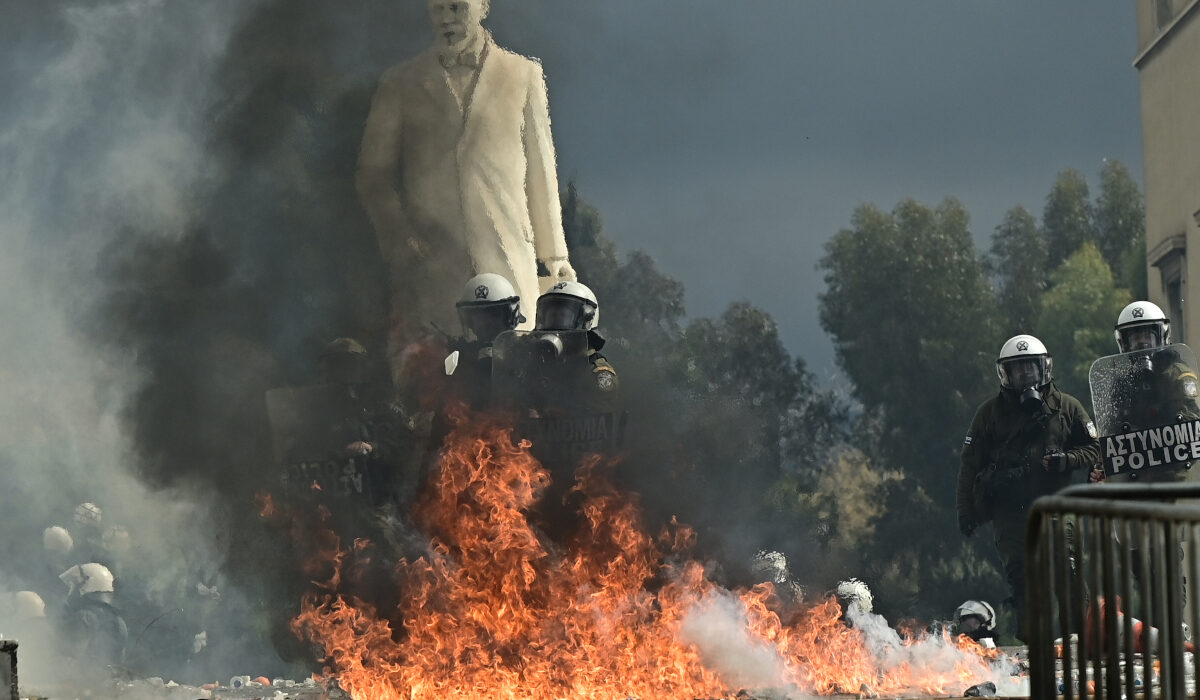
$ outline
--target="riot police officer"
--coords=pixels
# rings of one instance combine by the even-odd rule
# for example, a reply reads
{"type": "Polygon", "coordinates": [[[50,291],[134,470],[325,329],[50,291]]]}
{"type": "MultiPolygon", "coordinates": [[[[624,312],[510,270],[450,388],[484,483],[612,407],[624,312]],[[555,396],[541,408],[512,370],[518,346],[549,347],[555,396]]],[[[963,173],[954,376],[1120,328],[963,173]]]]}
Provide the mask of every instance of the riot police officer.
{"type": "Polygon", "coordinates": [[[619,387],[616,370],[605,356],[600,352],[606,341],[597,328],[599,316],[599,310],[597,298],[590,288],[579,282],[563,281],[556,284],[538,299],[535,320],[535,331],[582,331],[586,333],[587,347],[586,351],[591,378],[586,384],[591,398],[599,407],[610,408],[619,387]]]}
{"type": "Polygon", "coordinates": [[[995,365],[1002,389],[978,408],[963,443],[957,490],[957,509],[960,531],[968,537],[981,525],[992,520],[995,526],[995,545],[1003,563],[1022,634],[1025,627],[1025,531],[1028,508],[1037,497],[1057,491],[1071,482],[1071,471],[1092,469],[1099,465],[1099,448],[1095,427],[1080,401],[1058,389],[1052,381],[1052,358],[1042,342],[1031,335],[1017,335],[1003,344],[995,365]]]}
{"type": "Polygon", "coordinates": [[[325,443],[330,447],[329,458],[350,458],[355,460],[359,474],[348,472],[333,479],[339,483],[322,484],[322,488],[331,488],[346,495],[361,494],[370,505],[380,505],[391,500],[397,485],[396,462],[403,442],[405,418],[399,403],[382,388],[382,384],[368,381],[369,370],[367,352],[364,346],[355,339],[342,337],[330,341],[320,354],[320,372],[323,383],[339,399],[331,404],[335,407],[325,443]]]}
{"type": "Polygon", "coordinates": [[[489,407],[493,352],[493,343],[496,337],[506,331],[511,331],[527,320],[521,311],[520,300],[512,283],[500,275],[493,273],[483,273],[470,278],[465,285],[456,306],[464,336],[451,342],[451,352],[446,362],[446,374],[451,377],[449,399],[462,401],[475,410],[483,410],[489,407]]]}
{"type": "Polygon", "coordinates": [[[69,589],[63,620],[63,632],[68,651],[76,662],[96,664],[103,667],[110,667],[123,662],[128,640],[128,628],[120,612],[114,605],[114,577],[108,568],[98,563],[91,562],[74,566],[61,574],[60,579],[69,589]]]}
{"type": "Polygon", "coordinates": [[[445,373],[437,381],[437,386],[429,392],[436,395],[437,401],[433,406],[430,430],[423,457],[416,492],[424,490],[446,438],[453,428],[453,414],[462,408],[478,411],[489,411],[494,408],[492,375],[495,339],[501,334],[513,330],[527,320],[521,310],[520,299],[512,283],[498,273],[483,273],[471,277],[465,284],[455,305],[464,335],[449,341],[450,354],[444,360],[445,373]]]}
{"type": "MultiPolygon", "coordinates": [[[[1171,345],[1170,321],[1159,306],[1149,301],[1136,301],[1126,306],[1120,313],[1114,328],[1114,335],[1120,353],[1109,366],[1116,369],[1114,380],[1105,394],[1098,394],[1093,384],[1093,397],[1107,396],[1105,420],[1098,419],[1105,428],[1104,433],[1125,433],[1200,418],[1200,408],[1197,404],[1198,382],[1196,371],[1180,355],[1182,349],[1194,364],[1195,357],[1186,346],[1171,345]]],[[[1122,481],[1135,480],[1142,482],[1177,482],[1186,480],[1193,462],[1182,462],[1145,470],[1128,470],[1109,478],[1122,481]]],[[[1153,581],[1154,569],[1144,570],[1137,537],[1133,537],[1127,546],[1131,553],[1131,572],[1138,589],[1153,581]]],[[[1165,623],[1156,609],[1151,615],[1151,622],[1158,627],[1165,623]]],[[[1182,601],[1187,599],[1186,579],[1179,582],[1182,601]]],[[[1099,471],[1092,480],[1104,480],[1104,471],[1099,471]]],[[[1183,559],[1183,542],[1178,546],[1178,558],[1183,559]]]]}
{"type": "Polygon", "coordinates": [[[991,648],[995,648],[995,628],[996,616],[993,607],[985,601],[979,600],[968,600],[956,608],[954,615],[954,629],[956,634],[964,635],[973,640],[991,648]]]}
{"type": "MultiPolygon", "coordinates": [[[[1122,397],[1112,403],[1118,408],[1116,420],[1120,424],[1129,426],[1124,432],[1174,423],[1184,419],[1200,418],[1200,409],[1197,405],[1198,381],[1195,370],[1182,360],[1178,352],[1170,346],[1170,321],[1156,304],[1146,301],[1137,301],[1128,305],[1121,311],[1114,329],[1114,336],[1121,354],[1132,353],[1129,372],[1116,387],[1122,397]]],[[[1165,468],[1140,474],[1132,471],[1130,478],[1138,478],[1142,481],[1180,481],[1186,478],[1186,468],[1165,468]]]]}

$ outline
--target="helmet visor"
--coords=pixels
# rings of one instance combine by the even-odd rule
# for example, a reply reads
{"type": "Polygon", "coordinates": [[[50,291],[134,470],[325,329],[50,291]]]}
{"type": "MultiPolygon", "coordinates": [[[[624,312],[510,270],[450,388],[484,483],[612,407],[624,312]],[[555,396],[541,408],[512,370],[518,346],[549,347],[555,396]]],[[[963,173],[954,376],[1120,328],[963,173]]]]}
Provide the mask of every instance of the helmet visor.
{"type": "Polygon", "coordinates": [[[1132,326],[1125,328],[1120,331],[1123,342],[1123,348],[1126,352],[1159,347],[1163,345],[1163,329],[1161,323],[1132,326]]]}
{"type": "Polygon", "coordinates": [[[460,305],[458,309],[460,321],[466,334],[481,342],[490,342],[499,334],[515,327],[515,314],[511,302],[499,303],[460,305]]]}
{"type": "Polygon", "coordinates": [[[536,313],[535,326],[538,330],[574,330],[581,329],[585,316],[587,306],[583,300],[576,297],[561,295],[547,295],[539,299],[536,313]]]}
{"type": "Polygon", "coordinates": [[[1025,356],[1007,360],[1000,364],[1002,385],[1010,389],[1022,390],[1043,385],[1049,380],[1048,373],[1048,364],[1046,356],[1025,356]]]}

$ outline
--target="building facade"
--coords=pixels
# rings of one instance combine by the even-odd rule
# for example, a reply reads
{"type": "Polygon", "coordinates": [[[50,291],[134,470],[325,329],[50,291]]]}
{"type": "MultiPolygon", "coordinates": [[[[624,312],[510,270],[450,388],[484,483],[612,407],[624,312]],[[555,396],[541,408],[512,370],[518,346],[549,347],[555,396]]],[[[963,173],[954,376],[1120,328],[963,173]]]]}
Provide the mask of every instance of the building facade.
{"type": "Polygon", "coordinates": [[[1188,284],[1195,279],[1200,286],[1200,0],[1137,0],[1138,52],[1133,64],[1138,68],[1141,98],[1149,298],[1163,307],[1172,320],[1173,339],[1183,342],[1200,340],[1200,300],[1191,303],[1188,284]]]}

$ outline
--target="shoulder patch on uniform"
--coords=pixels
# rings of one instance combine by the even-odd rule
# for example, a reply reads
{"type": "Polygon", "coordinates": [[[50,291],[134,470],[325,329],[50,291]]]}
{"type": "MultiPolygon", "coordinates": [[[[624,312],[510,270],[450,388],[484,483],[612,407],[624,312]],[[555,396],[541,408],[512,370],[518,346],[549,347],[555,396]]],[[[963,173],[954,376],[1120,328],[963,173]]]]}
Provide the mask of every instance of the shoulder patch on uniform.
{"type": "Polygon", "coordinates": [[[1198,387],[1197,379],[1193,376],[1193,377],[1182,380],[1183,389],[1185,396],[1192,398],[1196,398],[1200,392],[1200,387],[1198,387]]]}
{"type": "Polygon", "coordinates": [[[610,391],[614,389],[616,385],[616,376],[614,372],[608,369],[599,368],[595,370],[596,381],[598,388],[603,391],[610,391]]]}
{"type": "Polygon", "coordinates": [[[965,436],[963,444],[966,445],[971,445],[973,441],[973,437],[969,434],[965,436]]]}
{"type": "Polygon", "coordinates": [[[1085,426],[1088,434],[1091,438],[1096,439],[1098,438],[1097,430],[1093,421],[1088,421],[1085,426]]]}

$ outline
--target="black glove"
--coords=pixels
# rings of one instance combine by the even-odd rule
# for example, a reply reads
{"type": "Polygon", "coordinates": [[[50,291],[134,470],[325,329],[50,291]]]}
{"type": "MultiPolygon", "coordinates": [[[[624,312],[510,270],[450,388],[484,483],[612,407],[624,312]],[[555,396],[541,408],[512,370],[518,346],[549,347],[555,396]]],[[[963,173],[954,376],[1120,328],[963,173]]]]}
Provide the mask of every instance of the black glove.
{"type": "Polygon", "coordinates": [[[1067,471],[1069,464],[1068,455],[1061,451],[1053,451],[1045,454],[1043,458],[1043,466],[1049,471],[1060,473],[1067,471]]]}
{"type": "Polygon", "coordinates": [[[974,520],[968,516],[959,516],[958,520],[960,533],[967,537],[971,536],[978,526],[974,520]]]}

